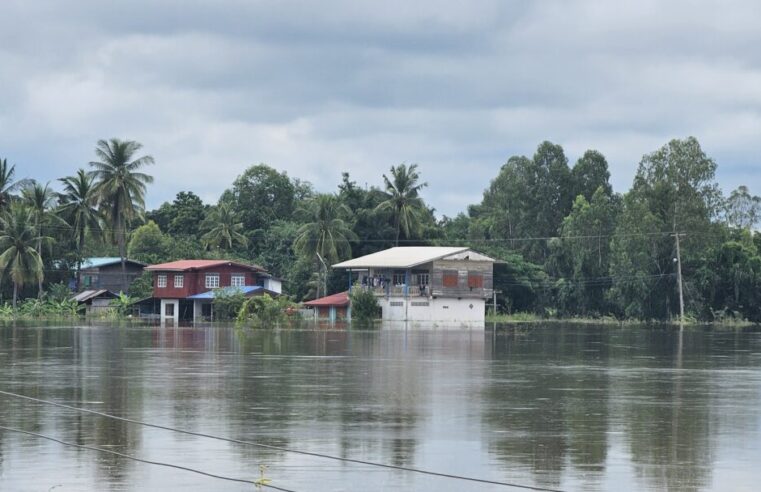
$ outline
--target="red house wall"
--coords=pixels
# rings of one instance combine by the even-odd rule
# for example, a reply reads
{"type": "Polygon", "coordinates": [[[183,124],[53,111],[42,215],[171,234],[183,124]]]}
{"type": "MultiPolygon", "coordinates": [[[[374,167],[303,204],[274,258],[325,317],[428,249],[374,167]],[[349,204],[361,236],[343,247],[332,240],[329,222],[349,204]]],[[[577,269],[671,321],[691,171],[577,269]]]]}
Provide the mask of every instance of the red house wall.
{"type": "Polygon", "coordinates": [[[238,266],[234,266],[222,265],[199,270],[179,272],[169,271],[153,271],[153,296],[157,298],[163,298],[178,299],[213,290],[205,287],[205,275],[208,273],[218,273],[220,278],[220,283],[219,288],[229,287],[231,284],[231,278],[233,274],[245,274],[245,280],[244,284],[249,286],[257,285],[257,276],[255,272],[238,266]],[[184,275],[183,288],[174,288],[174,275],[184,275]],[[163,288],[158,287],[157,276],[163,274],[167,276],[167,286],[163,288]]]}

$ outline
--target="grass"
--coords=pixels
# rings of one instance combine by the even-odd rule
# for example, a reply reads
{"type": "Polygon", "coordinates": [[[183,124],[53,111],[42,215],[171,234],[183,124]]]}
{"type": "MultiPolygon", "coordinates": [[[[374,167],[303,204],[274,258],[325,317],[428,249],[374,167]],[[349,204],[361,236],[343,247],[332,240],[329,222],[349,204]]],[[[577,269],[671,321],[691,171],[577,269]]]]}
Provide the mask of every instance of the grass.
{"type": "MultiPolygon", "coordinates": [[[[544,323],[583,324],[612,325],[643,325],[650,324],[679,326],[678,320],[645,320],[629,319],[621,320],[608,316],[598,318],[582,317],[543,317],[534,313],[518,312],[510,314],[486,314],[486,322],[495,323],[544,323]]],[[[685,327],[708,326],[730,328],[742,328],[760,325],[747,320],[735,318],[725,318],[711,322],[698,320],[689,316],[685,321],[685,327]]]]}

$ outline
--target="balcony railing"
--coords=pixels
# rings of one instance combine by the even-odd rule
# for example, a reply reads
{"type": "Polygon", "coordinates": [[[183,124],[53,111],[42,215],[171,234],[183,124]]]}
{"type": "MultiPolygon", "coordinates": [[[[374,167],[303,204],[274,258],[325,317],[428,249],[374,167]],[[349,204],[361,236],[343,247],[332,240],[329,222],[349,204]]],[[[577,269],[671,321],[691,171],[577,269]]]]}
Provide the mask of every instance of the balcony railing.
{"type": "MultiPolygon", "coordinates": [[[[386,286],[359,286],[359,288],[370,290],[378,296],[384,297],[388,296],[389,297],[423,297],[431,295],[429,286],[424,286],[421,290],[420,286],[388,285],[386,286]]],[[[356,286],[352,288],[358,288],[356,286]]]]}

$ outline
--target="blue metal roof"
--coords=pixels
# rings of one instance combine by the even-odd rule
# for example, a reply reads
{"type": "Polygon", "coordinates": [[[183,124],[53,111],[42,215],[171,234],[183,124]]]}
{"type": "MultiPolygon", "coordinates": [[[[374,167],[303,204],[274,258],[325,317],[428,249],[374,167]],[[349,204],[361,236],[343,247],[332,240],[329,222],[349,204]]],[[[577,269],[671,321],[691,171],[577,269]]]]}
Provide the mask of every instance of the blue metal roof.
{"type": "MultiPolygon", "coordinates": [[[[92,257],[83,259],[82,264],[82,269],[98,268],[109,265],[116,264],[121,262],[121,257],[92,257]]],[[[145,265],[143,263],[135,261],[136,260],[126,259],[126,262],[131,263],[137,263],[141,265],[145,265]]]]}
{"type": "Polygon", "coordinates": [[[186,297],[189,299],[213,299],[215,296],[215,292],[221,291],[227,294],[232,294],[240,292],[245,295],[249,295],[256,292],[262,290],[266,290],[260,286],[243,286],[239,287],[228,287],[220,289],[208,291],[206,292],[186,297]]]}

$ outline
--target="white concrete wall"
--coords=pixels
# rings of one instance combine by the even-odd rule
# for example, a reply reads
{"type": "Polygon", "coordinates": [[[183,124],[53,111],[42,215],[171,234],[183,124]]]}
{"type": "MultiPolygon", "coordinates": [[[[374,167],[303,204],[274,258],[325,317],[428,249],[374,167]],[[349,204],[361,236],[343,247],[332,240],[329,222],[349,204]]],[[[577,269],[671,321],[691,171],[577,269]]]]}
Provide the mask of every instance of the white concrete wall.
{"type": "Polygon", "coordinates": [[[179,319],[179,299],[161,299],[160,314],[160,321],[164,322],[168,320],[170,321],[177,322],[179,319]],[[166,307],[169,303],[174,305],[174,316],[166,316],[166,307]]]}
{"type": "Polygon", "coordinates": [[[268,278],[264,280],[264,288],[279,294],[282,293],[282,284],[281,280],[273,278],[268,278]]]}
{"type": "Polygon", "coordinates": [[[485,299],[428,298],[423,297],[397,298],[392,297],[388,299],[380,297],[379,302],[382,309],[382,319],[388,321],[417,321],[439,323],[483,323],[485,319],[485,299]]]}

